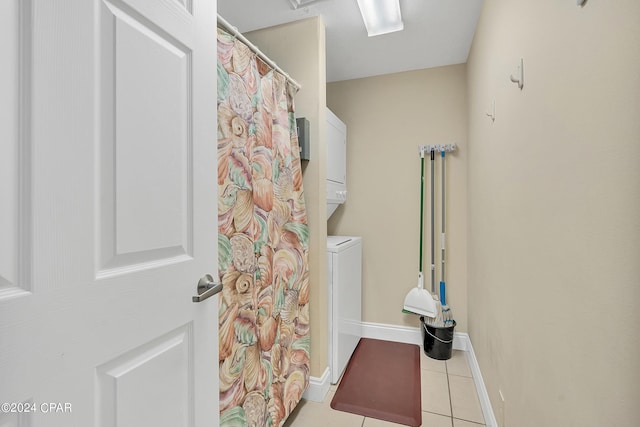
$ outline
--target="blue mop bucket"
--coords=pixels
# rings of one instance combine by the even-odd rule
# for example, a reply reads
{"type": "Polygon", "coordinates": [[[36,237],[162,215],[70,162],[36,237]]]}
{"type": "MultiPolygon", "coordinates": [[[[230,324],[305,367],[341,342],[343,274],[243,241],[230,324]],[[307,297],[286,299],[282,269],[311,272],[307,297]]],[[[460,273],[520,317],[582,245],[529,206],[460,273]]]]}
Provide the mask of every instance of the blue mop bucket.
{"type": "Polygon", "coordinates": [[[452,354],[452,347],[454,335],[454,329],[456,325],[455,319],[452,326],[436,327],[427,324],[424,317],[420,317],[422,328],[421,328],[425,354],[431,358],[438,360],[447,360],[451,358],[452,354]]]}

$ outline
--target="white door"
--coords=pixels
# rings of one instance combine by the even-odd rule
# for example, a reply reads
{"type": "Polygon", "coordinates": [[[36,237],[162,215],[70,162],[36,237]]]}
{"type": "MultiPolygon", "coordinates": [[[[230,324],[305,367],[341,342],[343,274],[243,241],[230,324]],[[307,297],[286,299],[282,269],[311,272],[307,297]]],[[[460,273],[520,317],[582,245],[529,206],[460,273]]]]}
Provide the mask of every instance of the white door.
{"type": "Polygon", "coordinates": [[[197,304],[191,301],[199,278],[208,273],[217,278],[216,9],[216,0],[0,0],[0,286],[0,405],[0,426],[156,427],[171,426],[214,426],[218,424],[217,295],[197,304]]]}

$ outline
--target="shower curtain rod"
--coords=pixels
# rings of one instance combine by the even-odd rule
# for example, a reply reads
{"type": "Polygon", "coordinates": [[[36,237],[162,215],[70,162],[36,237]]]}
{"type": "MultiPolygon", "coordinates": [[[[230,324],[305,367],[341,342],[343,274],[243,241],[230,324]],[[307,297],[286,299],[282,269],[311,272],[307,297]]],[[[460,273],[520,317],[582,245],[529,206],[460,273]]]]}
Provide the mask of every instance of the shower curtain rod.
{"type": "Polygon", "coordinates": [[[271,67],[286,77],[287,81],[295,87],[296,91],[300,91],[301,85],[273,61],[256,46],[252,43],[244,36],[239,31],[236,27],[233,26],[219,14],[217,14],[217,19],[218,25],[223,27],[227,31],[231,32],[233,36],[237,38],[244,43],[266,63],[271,67]]]}

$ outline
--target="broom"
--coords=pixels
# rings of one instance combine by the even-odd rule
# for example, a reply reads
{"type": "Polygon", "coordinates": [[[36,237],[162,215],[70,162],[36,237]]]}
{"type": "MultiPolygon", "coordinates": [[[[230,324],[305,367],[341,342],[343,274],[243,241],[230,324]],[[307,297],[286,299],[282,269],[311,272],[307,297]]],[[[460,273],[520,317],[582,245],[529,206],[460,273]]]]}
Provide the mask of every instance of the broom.
{"type": "Polygon", "coordinates": [[[420,200],[420,224],[419,247],[419,262],[418,285],[409,292],[405,298],[402,313],[422,315],[431,318],[437,317],[437,313],[441,310],[441,306],[438,311],[439,301],[434,301],[432,296],[428,291],[424,289],[423,266],[423,258],[422,254],[423,244],[423,213],[424,173],[424,150],[421,149],[421,177],[420,200]]]}

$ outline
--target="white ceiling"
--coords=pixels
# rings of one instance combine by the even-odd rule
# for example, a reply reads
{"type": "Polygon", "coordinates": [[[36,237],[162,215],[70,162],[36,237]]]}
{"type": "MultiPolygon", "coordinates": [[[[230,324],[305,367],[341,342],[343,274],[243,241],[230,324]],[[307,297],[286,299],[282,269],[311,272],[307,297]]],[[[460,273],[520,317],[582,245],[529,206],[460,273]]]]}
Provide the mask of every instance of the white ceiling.
{"type": "Polygon", "coordinates": [[[218,13],[241,32],[245,32],[315,16],[321,15],[326,26],[326,42],[327,80],[331,82],[418,69],[466,63],[483,0],[400,0],[404,27],[403,31],[368,38],[356,0],[320,0],[294,10],[289,0],[218,0],[218,13]]]}

